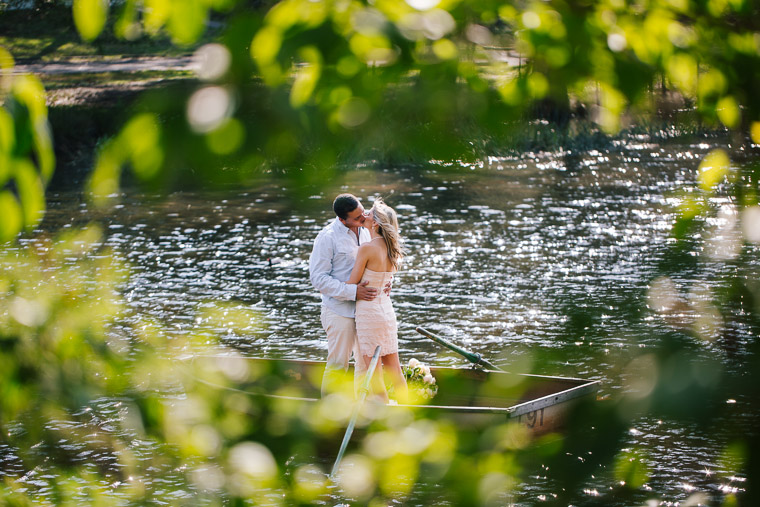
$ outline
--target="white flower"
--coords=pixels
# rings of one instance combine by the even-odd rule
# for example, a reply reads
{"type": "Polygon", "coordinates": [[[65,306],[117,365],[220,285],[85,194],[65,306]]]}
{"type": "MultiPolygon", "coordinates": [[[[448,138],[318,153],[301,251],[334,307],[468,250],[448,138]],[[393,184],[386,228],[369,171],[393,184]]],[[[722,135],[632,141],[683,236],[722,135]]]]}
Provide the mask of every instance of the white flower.
{"type": "Polygon", "coordinates": [[[430,367],[414,358],[411,358],[403,369],[404,376],[406,377],[410,391],[416,393],[420,398],[432,399],[437,394],[438,388],[435,377],[431,373],[430,367]]]}

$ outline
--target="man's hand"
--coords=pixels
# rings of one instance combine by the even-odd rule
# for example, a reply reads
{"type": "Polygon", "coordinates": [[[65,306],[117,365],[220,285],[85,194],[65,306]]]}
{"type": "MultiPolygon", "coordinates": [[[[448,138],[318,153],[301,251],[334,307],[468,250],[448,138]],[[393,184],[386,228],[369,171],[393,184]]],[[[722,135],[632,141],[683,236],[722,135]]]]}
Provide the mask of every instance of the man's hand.
{"type": "Polygon", "coordinates": [[[392,279],[388,281],[383,290],[384,293],[388,296],[390,296],[392,286],[392,282],[393,280],[392,279]]]}
{"type": "Polygon", "coordinates": [[[356,300],[359,301],[359,300],[372,301],[378,294],[378,289],[371,287],[367,287],[369,281],[365,281],[364,283],[357,284],[356,296],[356,300]]]}

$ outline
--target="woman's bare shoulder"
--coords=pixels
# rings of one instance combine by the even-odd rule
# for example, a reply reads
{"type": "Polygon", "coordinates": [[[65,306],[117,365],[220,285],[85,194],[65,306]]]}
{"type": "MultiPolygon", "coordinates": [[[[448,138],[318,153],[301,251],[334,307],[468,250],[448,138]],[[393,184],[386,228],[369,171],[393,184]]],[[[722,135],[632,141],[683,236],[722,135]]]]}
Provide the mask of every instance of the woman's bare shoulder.
{"type": "Polygon", "coordinates": [[[361,257],[364,258],[374,258],[377,254],[377,250],[373,244],[369,243],[365,243],[360,245],[357,253],[357,258],[361,257]]]}
{"type": "Polygon", "coordinates": [[[365,243],[359,247],[359,255],[362,255],[370,259],[377,259],[381,257],[385,251],[380,245],[376,244],[377,242],[372,243],[368,242],[369,243],[365,243]]]}
{"type": "Polygon", "coordinates": [[[371,241],[373,242],[366,242],[362,244],[359,248],[361,251],[361,249],[365,249],[367,251],[384,251],[385,249],[383,244],[379,242],[377,242],[371,241]]]}

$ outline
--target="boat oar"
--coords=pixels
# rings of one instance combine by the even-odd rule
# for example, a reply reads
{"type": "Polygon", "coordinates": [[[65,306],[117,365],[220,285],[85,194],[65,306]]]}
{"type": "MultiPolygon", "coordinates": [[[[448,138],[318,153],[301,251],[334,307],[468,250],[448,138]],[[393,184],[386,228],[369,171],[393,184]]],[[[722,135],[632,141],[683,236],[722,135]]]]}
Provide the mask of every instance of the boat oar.
{"type": "Polygon", "coordinates": [[[331,471],[330,478],[334,477],[337,471],[351,436],[362,405],[369,392],[369,388],[373,374],[379,359],[380,351],[380,346],[378,345],[375,350],[365,377],[359,390],[359,397],[355,404],[350,420],[335,462],[331,471]]]}
{"type": "Polygon", "coordinates": [[[479,354],[465,350],[437,335],[421,327],[416,327],[416,331],[423,335],[461,355],[474,364],[481,365],[493,370],[505,371],[494,365],[484,358],[479,354]]]}

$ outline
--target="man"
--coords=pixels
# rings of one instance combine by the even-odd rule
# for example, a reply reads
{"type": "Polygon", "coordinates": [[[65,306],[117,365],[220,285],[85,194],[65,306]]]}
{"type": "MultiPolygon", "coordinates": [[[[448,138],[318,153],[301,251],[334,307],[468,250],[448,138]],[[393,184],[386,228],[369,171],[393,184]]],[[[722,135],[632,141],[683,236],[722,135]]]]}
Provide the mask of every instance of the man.
{"type": "MultiPolygon", "coordinates": [[[[320,231],[314,243],[309,262],[310,279],[312,284],[321,294],[322,301],[321,318],[322,325],[327,335],[328,345],[327,363],[322,383],[322,396],[338,387],[335,383],[341,372],[347,371],[352,353],[356,350],[355,301],[360,300],[372,301],[377,295],[379,290],[366,286],[368,282],[356,285],[350,285],[345,283],[349,278],[355,262],[359,245],[370,240],[370,233],[362,227],[365,219],[364,209],[356,197],[350,194],[340,194],[334,200],[333,209],[337,217],[320,231]]],[[[357,375],[362,374],[365,368],[358,361],[355,366],[357,375]]]]}

